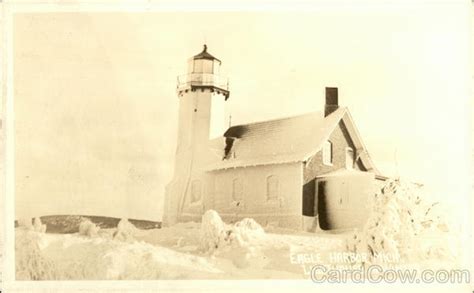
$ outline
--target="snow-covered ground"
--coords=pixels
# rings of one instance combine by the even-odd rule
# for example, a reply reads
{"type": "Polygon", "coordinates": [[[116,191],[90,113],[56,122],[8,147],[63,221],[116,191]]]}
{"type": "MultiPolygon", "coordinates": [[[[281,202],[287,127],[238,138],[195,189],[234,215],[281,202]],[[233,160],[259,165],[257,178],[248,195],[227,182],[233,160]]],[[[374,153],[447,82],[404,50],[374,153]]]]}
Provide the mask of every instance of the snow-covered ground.
{"type": "Polygon", "coordinates": [[[267,233],[256,224],[255,227],[238,227],[234,225],[232,234],[224,230],[221,240],[218,235],[206,235],[200,223],[185,223],[166,228],[150,230],[136,230],[121,238],[114,229],[100,230],[96,235],[64,234],[48,234],[25,228],[16,228],[17,279],[76,279],[87,280],[110,279],[202,279],[304,278],[304,270],[300,262],[294,259],[303,254],[344,250],[345,242],[343,235],[302,233],[282,234],[276,232],[267,233]],[[217,240],[211,245],[212,240],[217,240]]]}
{"type": "Polygon", "coordinates": [[[306,233],[271,227],[263,228],[252,219],[245,219],[233,224],[224,224],[217,212],[210,210],[203,215],[201,223],[183,223],[161,229],[145,230],[138,229],[125,219],[120,220],[116,229],[101,229],[89,220],[80,222],[78,234],[45,234],[46,226],[38,219],[21,224],[16,230],[15,241],[16,280],[98,280],[181,279],[287,279],[308,278],[311,267],[317,264],[323,264],[330,268],[358,268],[373,264],[418,268],[456,268],[460,258],[459,231],[447,221],[437,203],[432,203],[414,186],[394,179],[374,196],[368,221],[362,231],[350,231],[306,233]]]}

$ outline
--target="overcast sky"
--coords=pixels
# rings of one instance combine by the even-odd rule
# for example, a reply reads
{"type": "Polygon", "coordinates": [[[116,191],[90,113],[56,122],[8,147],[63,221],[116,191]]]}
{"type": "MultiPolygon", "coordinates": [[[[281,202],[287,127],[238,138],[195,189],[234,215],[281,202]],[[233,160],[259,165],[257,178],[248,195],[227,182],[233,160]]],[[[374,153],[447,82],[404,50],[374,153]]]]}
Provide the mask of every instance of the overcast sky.
{"type": "Polygon", "coordinates": [[[177,75],[185,74],[187,59],[201,51],[203,43],[207,43],[210,53],[222,60],[222,71],[230,78],[231,92],[227,105],[234,124],[323,110],[325,86],[339,86],[340,104],[348,107],[376,165],[387,175],[400,174],[424,183],[440,197],[462,203],[467,175],[470,100],[469,15],[465,5],[437,5],[428,6],[360,6],[356,9],[325,7],[305,12],[270,12],[65,13],[17,14],[14,20],[15,167],[17,216],[53,214],[95,214],[156,220],[160,218],[165,184],[171,179],[176,142],[178,101],[175,91],[177,75]]]}

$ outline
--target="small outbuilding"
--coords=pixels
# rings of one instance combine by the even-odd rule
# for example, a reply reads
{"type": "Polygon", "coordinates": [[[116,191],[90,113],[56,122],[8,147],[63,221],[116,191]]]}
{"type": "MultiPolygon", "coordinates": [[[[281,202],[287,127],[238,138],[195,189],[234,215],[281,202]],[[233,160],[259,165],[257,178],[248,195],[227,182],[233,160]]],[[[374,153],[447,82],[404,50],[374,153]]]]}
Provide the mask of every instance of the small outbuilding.
{"type": "Polygon", "coordinates": [[[357,227],[361,227],[365,224],[366,218],[369,212],[368,208],[369,204],[368,200],[375,194],[375,175],[370,172],[366,172],[350,169],[342,169],[337,171],[322,175],[317,177],[315,184],[316,188],[315,193],[315,212],[318,216],[319,224],[320,228],[324,230],[352,228],[357,227]]]}

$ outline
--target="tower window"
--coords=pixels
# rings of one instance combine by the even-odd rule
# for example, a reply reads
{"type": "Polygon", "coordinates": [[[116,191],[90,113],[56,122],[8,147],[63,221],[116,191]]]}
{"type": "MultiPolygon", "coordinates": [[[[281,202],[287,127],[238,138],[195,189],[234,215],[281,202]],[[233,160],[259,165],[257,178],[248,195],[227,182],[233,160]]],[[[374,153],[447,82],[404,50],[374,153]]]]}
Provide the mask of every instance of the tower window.
{"type": "Polygon", "coordinates": [[[332,165],[333,161],[333,153],[332,144],[330,141],[326,141],[323,146],[322,153],[323,164],[326,165],[332,165]]]}
{"type": "Polygon", "coordinates": [[[276,175],[272,175],[267,177],[267,198],[268,200],[277,199],[279,194],[279,181],[277,176],[276,175]]]}

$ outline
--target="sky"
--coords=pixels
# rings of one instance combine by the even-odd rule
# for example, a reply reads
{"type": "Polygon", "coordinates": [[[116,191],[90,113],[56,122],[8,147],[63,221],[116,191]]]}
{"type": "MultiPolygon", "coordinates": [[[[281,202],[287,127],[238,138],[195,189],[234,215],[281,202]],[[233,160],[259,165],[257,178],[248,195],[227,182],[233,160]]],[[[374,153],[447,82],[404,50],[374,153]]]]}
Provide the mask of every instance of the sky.
{"type": "Polygon", "coordinates": [[[468,168],[471,151],[469,143],[471,102],[470,14],[465,5],[447,4],[390,6],[374,5],[353,7],[321,6],[314,10],[283,12],[242,11],[230,12],[60,13],[17,14],[14,18],[13,29],[15,160],[15,196],[16,218],[49,214],[83,214],[161,220],[164,188],[172,177],[177,128],[178,100],[176,93],[176,77],[186,73],[187,59],[200,52],[204,43],[208,44],[208,51],[222,61],[222,72],[230,79],[230,97],[226,106],[234,125],[323,110],[324,104],[324,88],[329,85],[339,87],[339,104],[348,107],[374,162],[384,174],[402,176],[425,184],[434,197],[459,206],[463,205],[469,180],[468,168]]]}

